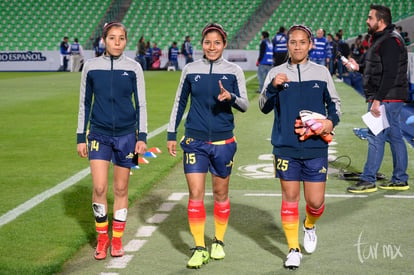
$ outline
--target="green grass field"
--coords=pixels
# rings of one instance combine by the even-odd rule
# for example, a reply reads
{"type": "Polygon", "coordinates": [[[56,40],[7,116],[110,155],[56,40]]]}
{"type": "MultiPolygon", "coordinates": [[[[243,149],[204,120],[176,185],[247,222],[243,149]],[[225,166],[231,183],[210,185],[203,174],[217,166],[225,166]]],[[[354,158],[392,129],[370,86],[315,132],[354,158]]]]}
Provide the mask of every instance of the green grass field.
{"type": "MultiPolygon", "coordinates": [[[[167,135],[163,132],[148,139],[148,147],[158,147],[164,151],[134,173],[130,181],[130,206],[124,244],[140,242],[144,244],[138,251],[131,245],[124,257],[114,260],[109,257],[103,261],[95,261],[92,255],[95,244],[95,232],[91,201],[92,183],[89,175],[70,187],[46,200],[0,228],[0,274],[98,274],[102,273],[133,274],[183,274],[195,272],[184,268],[193,245],[186,217],[187,190],[180,159],[170,157],[165,149],[167,135]],[[139,229],[155,225],[156,229],[150,236],[139,236],[139,229]],[[165,215],[165,220],[156,224],[148,219],[159,214],[165,215]],[[177,199],[171,199],[171,194],[183,195],[177,199]]],[[[405,192],[378,192],[362,197],[349,197],[345,190],[351,182],[340,180],[336,169],[345,168],[350,171],[361,171],[366,157],[367,144],[352,134],[352,127],[364,127],[360,116],[367,110],[364,101],[354,90],[340,82],[336,87],[341,96],[343,116],[335,137],[336,145],[331,146],[332,154],[339,159],[330,165],[331,171],[327,186],[326,210],[318,225],[318,250],[312,255],[305,254],[297,274],[411,274],[414,267],[411,258],[414,254],[414,240],[411,235],[414,228],[412,217],[414,194],[413,188],[405,192]]],[[[88,167],[88,162],[76,155],[76,131],[80,73],[0,73],[1,93],[0,109],[1,119],[0,196],[0,216],[78,173],[88,167]]],[[[255,79],[248,83],[248,92],[251,103],[247,113],[236,113],[236,133],[238,141],[238,151],[231,181],[232,212],[225,241],[226,260],[211,262],[197,272],[201,274],[282,274],[286,272],[282,266],[288,249],[280,221],[280,188],[277,180],[271,178],[270,141],[272,115],[263,115],[258,109],[256,90],[258,86],[255,79]]],[[[165,125],[168,121],[180,74],[179,72],[145,72],[150,133],[165,125]]],[[[212,196],[206,195],[207,220],[206,239],[208,245],[213,237],[212,196]]],[[[390,177],[392,169],[391,155],[387,147],[381,172],[390,177]]],[[[409,175],[413,174],[412,148],[409,147],[409,175]]],[[[304,215],[304,203],[302,198],[300,213],[304,215]]],[[[246,77],[252,76],[255,72],[246,72],[246,77]]],[[[109,203],[113,200],[110,194],[109,203]]]]}

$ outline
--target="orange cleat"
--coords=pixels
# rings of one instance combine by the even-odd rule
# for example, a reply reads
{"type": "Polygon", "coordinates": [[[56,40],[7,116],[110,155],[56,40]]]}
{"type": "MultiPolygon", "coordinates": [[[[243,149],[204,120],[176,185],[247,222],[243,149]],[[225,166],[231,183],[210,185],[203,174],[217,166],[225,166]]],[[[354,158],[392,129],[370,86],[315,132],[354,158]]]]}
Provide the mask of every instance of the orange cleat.
{"type": "Polygon", "coordinates": [[[121,238],[119,238],[113,237],[111,243],[111,256],[114,257],[122,257],[125,253],[122,243],[121,238]]]}
{"type": "Polygon", "coordinates": [[[108,234],[99,234],[98,237],[98,242],[94,255],[95,259],[100,260],[102,260],[106,258],[107,254],[107,250],[109,246],[109,239],[108,234]]]}

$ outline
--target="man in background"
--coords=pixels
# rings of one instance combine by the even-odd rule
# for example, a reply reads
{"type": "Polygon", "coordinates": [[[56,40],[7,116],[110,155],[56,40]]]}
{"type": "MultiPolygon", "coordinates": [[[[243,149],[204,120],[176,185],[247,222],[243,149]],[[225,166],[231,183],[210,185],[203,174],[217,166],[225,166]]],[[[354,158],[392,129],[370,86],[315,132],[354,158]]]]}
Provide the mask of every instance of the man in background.
{"type": "MultiPolygon", "coordinates": [[[[376,175],[382,163],[384,153],[385,141],[389,142],[393,160],[393,173],[390,182],[379,185],[382,190],[409,190],[407,169],[408,163],[407,151],[400,127],[400,114],[405,101],[408,97],[408,83],[407,74],[408,54],[402,37],[394,28],[390,8],[380,5],[371,5],[367,21],[369,33],[373,36],[371,45],[368,49],[365,57],[363,81],[364,91],[368,105],[368,111],[375,117],[386,116],[390,126],[376,135],[369,131],[367,135],[368,145],[368,154],[364,169],[356,185],[348,187],[347,191],[353,193],[375,192],[377,188],[376,183],[376,175]]],[[[352,57],[346,65],[349,70],[352,64],[356,70],[361,70],[359,65],[352,57]]]]}
{"type": "Polygon", "coordinates": [[[285,27],[281,26],[278,32],[274,37],[272,41],[273,45],[274,54],[273,55],[274,62],[273,66],[277,66],[284,63],[287,59],[288,57],[287,42],[287,38],[286,31],[285,27]]]}
{"type": "Polygon", "coordinates": [[[70,53],[71,61],[71,72],[79,72],[81,68],[81,66],[83,62],[84,57],[83,50],[82,46],[79,43],[78,38],[75,38],[73,44],[70,45],[68,51],[70,53]]]}
{"type": "Polygon", "coordinates": [[[262,91],[265,78],[272,67],[273,63],[273,45],[271,41],[269,39],[269,34],[267,31],[263,31],[262,34],[262,39],[260,45],[259,56],[257,61],[256,64],[258,67],[258,71],[257,76],[258,74],[259,88],[259,93],[262,91]]]}
{"type": "Polygon", "coordinates": [[[69,54],[68,50],[69,50],[68,38],[69,37],[65,36],[60,44],[60,67],[58,71],[67,71],[69,60],[69,54]]]}
{"type": "Polygon", "coordinates": [[[179,50],[177,46],[177,42],[175,40],[170,47],[168,51],[168,56],[169,64],[170,66],[174,66],[175,70],[178,70],[178,58],[179,50]]]}
{"type": "Polygon", "coordinates": [[[328,53],[328,49],[329,45],[327,40],[325,36],[324,38],[324,33],[323,29],[318,29],[316,34],[318,34],[313,39],[313,47],[311,51],[310,52],[310,60],[318,64],[325,66],[329,64],[328,53]]]}
{"type": "Polygon", "coordinates": [[[185,38],[185,40],[182,46],[181,52],[185,57],[186,64],[190,63],[194,61],[193,56],[193,48],[191,42],[191,38],[188,34],[185,38]]]}

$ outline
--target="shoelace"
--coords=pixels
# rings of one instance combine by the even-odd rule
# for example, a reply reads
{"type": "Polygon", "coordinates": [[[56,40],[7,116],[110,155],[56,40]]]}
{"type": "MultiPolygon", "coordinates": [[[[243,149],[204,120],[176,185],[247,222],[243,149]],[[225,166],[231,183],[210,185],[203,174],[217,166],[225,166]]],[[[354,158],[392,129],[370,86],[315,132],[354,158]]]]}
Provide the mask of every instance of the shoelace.
{"type": "Polygon", "coordinates": [[[287,258],[290,258],[292,256],[298,254],[296,255],[300,255],[299,249],[292,249],[294,248],[290,249],[289,254],[288,253],[287,258]]]}
{"type": "Polygon", "coordinates": [[[195,251],[206,251],[206,248],[205,247],[197,246],[195,247],[190,249],[192,252],[193,250],[193,254],[195,251]]]}
{"type": "Polygon", "coordinates": [[[218,240],[215,238],[214,237],[213,243],[218,244],[219,244],[224,247],[224,243],[222,241],[218,240]]]}
{"type": "Polygon", "coordinates": [[[309,229],[305,228],[305,231],[307,236],[310,241],[315,241],[315,236],[316,236],[315,232],[315,228],[309,229]]]}

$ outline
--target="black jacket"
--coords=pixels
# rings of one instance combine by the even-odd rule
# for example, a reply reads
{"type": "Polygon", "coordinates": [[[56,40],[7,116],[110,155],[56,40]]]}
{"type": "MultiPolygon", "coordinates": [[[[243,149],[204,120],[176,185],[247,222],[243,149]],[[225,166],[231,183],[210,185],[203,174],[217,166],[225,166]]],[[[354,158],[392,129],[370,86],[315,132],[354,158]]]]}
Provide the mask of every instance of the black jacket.
{"type": "Polygon", "coordinates": [[[408,96],[408,81],[407,76],[408,54],[402,38],[394,29],[394,25],[390,24],[381,32],[374,33],[371,47],[367,51],[365,59],[365,66],[363,80],[364,91],[367,101],[373,100],[377,100],[381,101],[386,100],[407,100],[408,96]]]}

